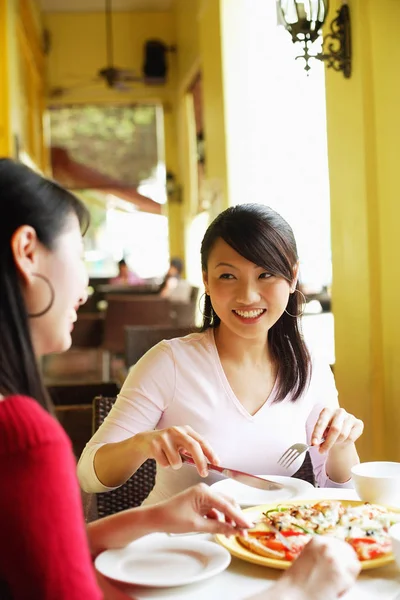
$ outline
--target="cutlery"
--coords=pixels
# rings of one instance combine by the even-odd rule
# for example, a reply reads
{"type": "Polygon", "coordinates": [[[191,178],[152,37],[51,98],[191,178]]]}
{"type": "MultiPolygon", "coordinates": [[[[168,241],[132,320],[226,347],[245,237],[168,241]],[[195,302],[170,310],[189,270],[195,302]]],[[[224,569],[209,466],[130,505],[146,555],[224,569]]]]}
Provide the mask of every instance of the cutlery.
{"type": "Polygon", "coordinates": [[[284,547],[290,551],[294,550],[293,549],[293,546],[291,542],[274,526],[268,522],[268,526],[269,530],[273,532],[278,540],[281,542],[284,547]]]}
{"type": "MultiPolygon", "coordinates": [[[[258,489],[270,491],[282,489],[284,486],[276,482],[265,479],[258,476],[232,469],[229,469],[225,467],[208,464],[207,466],[208,470],[215,471],[228,478],[230,478],[244,484],[258,489]]],[[[194,466],[196,466],[193,458],[187,456],[181,455],[182,461],[187,464],[194,466]]]]}
{"type": "MultiPolygon", "coordinates": [[[[277,462],[279,464],[285,468],[289,468],[294,461],[302,454],[312,447],[312,444],[299,443],[295,443],[286,450],[282,455],[277,462]]],[[[322,444],[325,440],[325,438],[322,438],[319,444],[322,444]]]]}

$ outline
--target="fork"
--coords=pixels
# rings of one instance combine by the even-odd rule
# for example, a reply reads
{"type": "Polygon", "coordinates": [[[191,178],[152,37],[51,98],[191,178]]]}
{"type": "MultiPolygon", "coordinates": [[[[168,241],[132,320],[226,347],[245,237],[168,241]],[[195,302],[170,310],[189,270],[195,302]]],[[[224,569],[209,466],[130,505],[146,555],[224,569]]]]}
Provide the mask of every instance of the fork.
{"type": "MultiPolygon", "coordinates": [[[[312,444],[299,443],[295,443],[288,448],[282,455],[277,462],[277,463],[285,468],[289,468],[294,461],[302,454],[312,447],[312,444]]],[[[322,438],[319,444],[322,444],[325,440],[325,438],[322,438]]]]}

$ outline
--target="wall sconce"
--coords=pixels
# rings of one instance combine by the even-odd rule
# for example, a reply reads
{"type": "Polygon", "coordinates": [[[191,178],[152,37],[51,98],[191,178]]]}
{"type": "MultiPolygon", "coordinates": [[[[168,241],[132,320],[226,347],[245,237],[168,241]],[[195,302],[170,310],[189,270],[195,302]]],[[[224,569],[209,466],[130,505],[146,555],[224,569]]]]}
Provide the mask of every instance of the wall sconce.
{"type": "Polygon", "coordinates": [[[180,204],[182,201],[182,187],[178,183],[175,176],[173,172],[168,171],[166,174],[166,189],[168,200],[168,202],[180,204]]]}
{"type": "Polygon", "coordinates": [[[334,70],[343,72],[344,77],[349,78],[351,74],[351,41],[350,14],[348,5],[344,2],[337,12],[337,16],[330,24],[330,33],[324,37],[324,46],[328,49],[318,54],[309,54],[310,47],[319,36],[328,14],[329,6],[329,0],[277,0],[277,4],[279,17],[286,30],[291,34],[293,42],[299,42],[303,45],[304,51],[303,55],[297,56],[296,59],[301,58],[305,60],[305,71],[310,71],[309,59],[315,58],[326,62],[328,67],[332,67],[334,70]]]}

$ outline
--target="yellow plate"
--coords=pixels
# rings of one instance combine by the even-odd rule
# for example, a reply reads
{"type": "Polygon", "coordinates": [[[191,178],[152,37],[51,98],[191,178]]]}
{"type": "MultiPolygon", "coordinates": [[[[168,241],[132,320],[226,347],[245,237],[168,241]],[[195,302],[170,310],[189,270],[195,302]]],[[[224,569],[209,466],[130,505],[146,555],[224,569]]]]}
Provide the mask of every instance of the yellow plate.
{"type": "MultiPolygon", "coordinates": [[[[229,538],[218,533],[216,540],[229,551],[232,555],[248,562],[273,568],[285,570],[291,566],[291,562],[282,560],[269,558],[258,555],[248,550],[234,537],[229,538]]],[[[319,502],[330,501],[329,499],[314,499],[310,500],[300,500],[257,506],[248,508],[243,511],[245,513],[252,513],[255,519],[262,516],[265,511],[281,506],[309,504],[315,504],[319,502]]],[[[391,552],[381,557],[365,561],[361,561],[361,570],[371,569],[383,566],[393,561],[395,557],[391,552]]],[[[358,506],[366,503],[361,501],[338,500],[345,506],[358,506]]],[[[400,508],[385,507],[391,512],[400,513],[400,508]]]]}

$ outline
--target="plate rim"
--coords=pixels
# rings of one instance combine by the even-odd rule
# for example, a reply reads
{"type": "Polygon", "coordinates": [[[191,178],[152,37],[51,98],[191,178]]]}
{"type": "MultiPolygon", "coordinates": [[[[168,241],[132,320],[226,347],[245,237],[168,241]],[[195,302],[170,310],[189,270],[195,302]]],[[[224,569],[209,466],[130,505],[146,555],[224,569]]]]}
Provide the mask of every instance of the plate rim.
{"type": "MultiPolygon", "coordinates": [[[[302,482],[306,486],[310,489],[316,489],[310,482],[300,478],[282,475],[267,475],[263,474],[257,476],[272,480],[273,482],[275,478],[282,478],[289,479],[302,482]]],[[[234,482],[235,484],[244,485],[231,478],[224,479],[220,479],[209,486],[213,489],[216,485],[230,481],[234,482]]],[[[246,502],[241,504],[238,500],[240,506],[245,507],[241,510],[246,510],[249,508],[257,508],[258,505],[251,504],[246,502]]],[[[307,493],[303,490],[298,493],[307,493]]],[[[290,502],[291,498],[285,500],[290,502]]],[[[264,490],[265,494],[269,491],[264,490]]],[[[263,492],[263,490],[258,490],[259,492],[263,492]]],[[[257,489],[256,487],[252,489],[257,489]]],[[[267,504],[272,504],[271,502],[267,504]]],[[[283,498],[282,501],[285,501],[283,498]]],[[[251,487],[252,486],[246,486],[251,487]]]]}
{"type": "MultiPolygon", "coordinates": [[[[225,570],[231,562],[232,556],[228,549],[224,548],[222,544],[215,543],[214,539],[208,540],[200,539],[194,535],[193,537],[184,535],[185,539],[178,537],[167,537],[159,538],[154,541],[155,545],[161,543],[166,546],[178,549],[182,548],[182,544],[189,544],[188,548],[183,548],[183,552],[187,550],[195,551],[204,556],[210,556],[210,552],[202,551],[202,548],[213,548],[216,554],[220,553],[221,563],[212,569],[207,570],[207,567],[197,575],[182,579],[182,574],[180,579],[173,583],[165,581],[152,582],[140,580],[128,580],[123,576],[118,576],[118,573],[111,574],[105,573],[101,564],[105,556],[116,553],[129,552],[136,542],[142,542],[146,538],[154,535],[158,536],[158,533],[143,536],[121,548],[104,550],[95,558],[94,563],[96,570],[104,576],[113,581],[126,584],[149,588],[159,588],[178,587],[201,581],[209,578],[225,570]]],[[[168,534],[161,533],[163,536],[168,534]]]]}
{"type": "MultiPolygon", "coordinates": [[[[216,541],[224,547],[234,556],[250,563],[282,570],[288,569],[292,563],[288,561],[264,557],[251,552],[239,543],[235,536],[228,538],[222,534],[215,534],[216,541]]],[[[322,498],[306,499],[298,499],[288,502],[264,504],[243,509],[243,513],[250,512],[263,512],[282,504],[292,504],[296,506],[306,503],[316,503],[333,500],[341,502],[345,505],[350,506],[357,506],[368,503],[361,500],[351,500],[322,498]]],[[[361,570],[368,570],[384,566],[394,561],[394,554],[391,552],[385,556],[365,561],[360,561],[361,566],[361,570]]],[[[396,507],[380,505],[376,506],[381,506],[394,512],[400,514],[400,508],[396,507]]]]}

